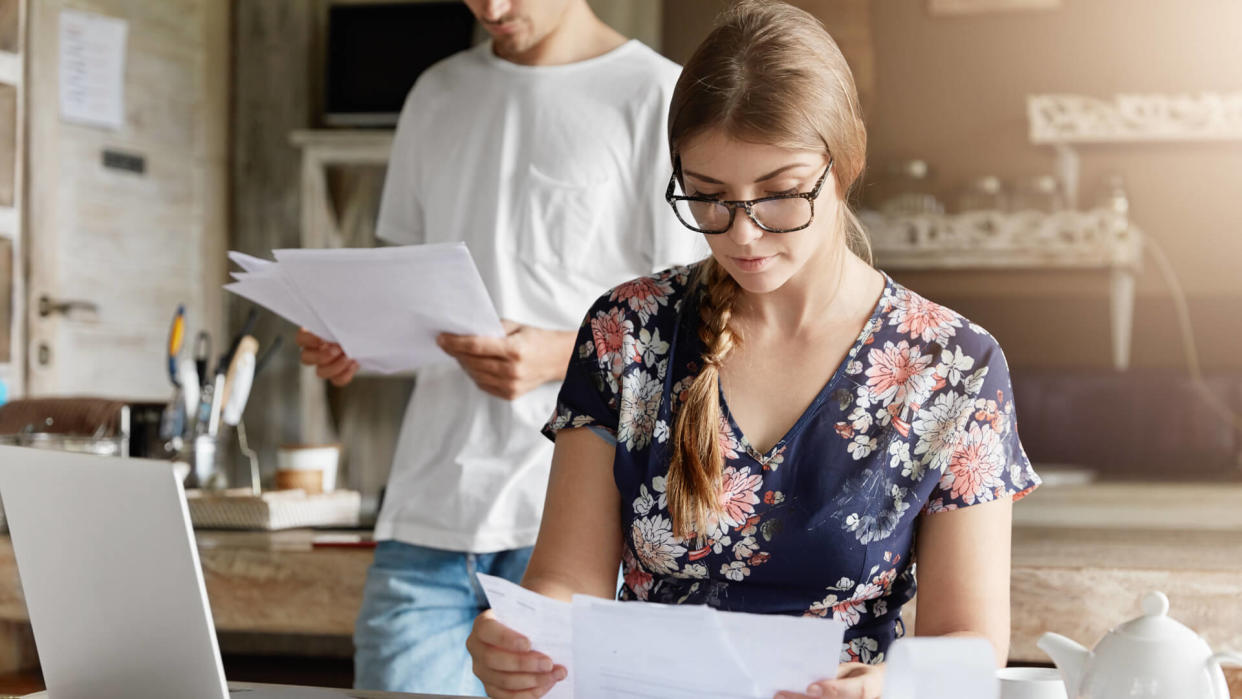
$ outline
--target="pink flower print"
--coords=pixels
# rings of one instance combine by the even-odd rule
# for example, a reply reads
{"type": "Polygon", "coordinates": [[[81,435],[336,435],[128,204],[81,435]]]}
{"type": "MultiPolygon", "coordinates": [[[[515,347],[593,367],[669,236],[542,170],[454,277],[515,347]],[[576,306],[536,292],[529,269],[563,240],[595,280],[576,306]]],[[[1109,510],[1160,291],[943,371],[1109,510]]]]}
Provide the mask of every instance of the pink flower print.
{"type": "Polygon", "coordinates": [[[751,474],[733,467],[727,467],[722,475],[722,483],[720,495],[720,508],[719,523],[722,529],[729,528],[740,528],[754,512],[754,506],[760,502],[757,492],[762,484],[762,475],[751,474]]]}
{"type": "Polygon", "coordinates": [[[626,302],[630,308],[638,313],[641,321],[645,323],[651,315],[657,312],[660,305],[666,305],[668,296],[672,294],[672,286],[667,280],[651,277],[642,277],[624,283],[613,289],[609,300],[626,302]]]}
{"type": "Polygon", "coordinates": [[[590,322],[596,353],[601,366],[607,368],[615,379],[619,378],[625,366],[625,355],[624,348],[626,336],[632,332],[632,322],[625,318],[621,308],[613,308],[606,312],[600,311],[590,322]]]}
{"type": "Polygon", "coordinates": [[[854,435],[854,428],[849,422],[839,422],[833,427],[839,436],[848,440],[852,439],[854,435]]]}
{"type": "Polygon", "coordinates": [[[955,328],[960,326],[960,318],[948,309],[913,293],[906,293],[902,306],[895,310],[891,322],[897,322],[899,332],[908,334],[912,339],[918,339],[925,343],[935,341],[943,343],[954,334],[955,328]]]}
{"type": "Polygon", "coordinates": [[[955,450],[949,462],[948,469],[941,483],[941,487],[949,487],[951,498],[963,500],[967,505],[990,500],[992,488],[1005,485],[1001,478],[1005,461],[1003,450],[998,434],[994,430],[981,428],[976,422],[970,428],[955,450]]]}
{"type": "Polygon", "coordinates": [[[925,392],[931,385],[931,378],[927,370],[933,359],[931,355],[923,355],[919,346],[912,347],[904,340],[896,345],[886,343],[884,349],[870,349],[868,358],[871,365],[865,372],[868,378],[867,387],[873,400],[877,400],[886,406],[892,402],[904,403],[909,394],[919,395],[925,392]]]}
{"type": "Polygon", "coordinates": [[[624,547],[623,552],[624,579],[626,584],[634,593],[639,600],[646,600],[654,580],[651,574],[642,569],[628,547],[624,547]]]}

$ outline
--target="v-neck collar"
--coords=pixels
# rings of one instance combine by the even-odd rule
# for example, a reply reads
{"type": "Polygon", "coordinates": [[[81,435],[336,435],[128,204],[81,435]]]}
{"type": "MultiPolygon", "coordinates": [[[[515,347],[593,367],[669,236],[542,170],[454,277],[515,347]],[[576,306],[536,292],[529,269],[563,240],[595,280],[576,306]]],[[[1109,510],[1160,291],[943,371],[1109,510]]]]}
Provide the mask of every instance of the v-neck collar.
{"type": "Polygon", "coordinates": [[[717,380],[718,398],[723,416],[745,453],[766,470],[775,457],[779,455],[788,443],[792,441],[814,417],[831,396],[836,385],[845,374],[845,370],[856,357],[868,340],[881,326],[884,309],[892,293],[894,282],[888,274],[881,271],[885,279],[884,288],[868,320],[864,325],[854,343],[825,385],[821,389],[811,403],[785,434],[765,453],[760,453],[748,440],[735,419],[728,405],[721,380],[717,380]]]}

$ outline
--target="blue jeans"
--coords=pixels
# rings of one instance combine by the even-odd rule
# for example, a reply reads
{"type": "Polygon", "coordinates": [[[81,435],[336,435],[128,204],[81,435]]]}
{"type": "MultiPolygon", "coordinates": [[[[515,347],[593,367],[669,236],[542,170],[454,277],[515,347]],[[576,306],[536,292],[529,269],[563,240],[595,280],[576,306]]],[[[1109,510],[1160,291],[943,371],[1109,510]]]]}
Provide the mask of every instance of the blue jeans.
{"type": "Polygon", "coordinates": [[[487,607],[486,598],[475,577],[477,571],[518,582],[525,571],[532,549],[528,548],[488,554],[475,554],[441,550],[384,540],[377,545],[374,561],[367,575],[362,606],[355,627],[355,685],[356,689],[476,696],[484,696],[482,685],[472,672],[472,662],[465,646],[474,618],[487,607]]]}

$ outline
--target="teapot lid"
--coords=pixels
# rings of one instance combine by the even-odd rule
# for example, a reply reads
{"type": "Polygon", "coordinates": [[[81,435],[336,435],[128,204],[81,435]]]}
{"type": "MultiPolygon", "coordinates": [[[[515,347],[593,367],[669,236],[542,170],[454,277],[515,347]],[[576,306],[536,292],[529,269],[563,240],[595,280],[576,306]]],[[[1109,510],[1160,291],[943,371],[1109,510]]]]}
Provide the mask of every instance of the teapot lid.
{"type": "Polygon", "coordinates": [[[1192,639],[1199,640],[1198,635],[1188,627],[1168,616],[1169,600],[1163,592],[1153,591],[1144,596],[1141,604],[1143,615],[1124,623],[1115,629],[1114,634],[1136,640],[1186,643],[1192,639]]]}

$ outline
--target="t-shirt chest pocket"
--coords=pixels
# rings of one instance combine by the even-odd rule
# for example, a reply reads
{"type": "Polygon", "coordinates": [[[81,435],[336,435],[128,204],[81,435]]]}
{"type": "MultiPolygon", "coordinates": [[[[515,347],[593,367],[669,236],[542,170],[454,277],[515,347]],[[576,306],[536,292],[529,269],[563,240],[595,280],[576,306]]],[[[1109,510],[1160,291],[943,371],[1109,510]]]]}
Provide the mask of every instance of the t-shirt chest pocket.
{"type": "Polygon", "coordinates": [[[525,206],[526,219],[516,241],[516,253],[524,260],[537,265],[573,268],[589,263],[588,256],[593,249],[598,249],[598,239],[616,214],[614,204],[619,198],[614,179],[610,174],[598,170],[587,176],[571,178],[563,174],[549,175],[550,168],[531,162],[528,168],[528,185],[525,206]]]}

